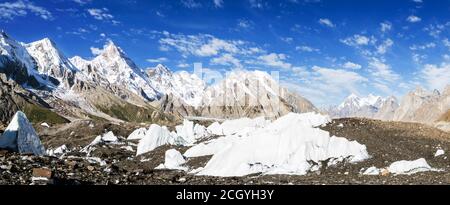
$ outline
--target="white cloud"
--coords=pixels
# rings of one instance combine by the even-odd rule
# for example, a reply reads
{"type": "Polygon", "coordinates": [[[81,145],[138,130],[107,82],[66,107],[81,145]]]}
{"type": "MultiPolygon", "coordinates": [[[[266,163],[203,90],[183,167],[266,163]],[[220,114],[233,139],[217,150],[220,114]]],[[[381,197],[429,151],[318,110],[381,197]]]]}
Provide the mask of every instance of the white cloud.
{"type": "Polygon", "coordinates": [[[423,3],[423,0],[412,0],[413,2],[418,3],[423,3]]]}
{"type": "Polygon", "coordinates": [[[450,40],[447,38],[446,38],[442,41],[444,45],[445,46],[450,49],[450,40]]]}
{"type": "Polygon", "coordinates": [[[31,13],[45,20],[52,20],[53,16],[51,12],[50,12],[44,8],[39,6],[36,6],[34,3],[27,0],[17,0],[19,1],[11,2],[13,1],[9,2],[0,3],[0,19],[12,20],[16,17],[21,17],[25,16],[29,13],[31,13]]]}
{"type": "Polygon", "coordinates": [[[181,4],[185,7],[191,9],[196,8],[200,8],[202,6],[201,3],[200,3],[195,0],[181,0],[181,4]]]}
{"type": "Polygon", "coordinates": [[[382,22],[381,24],[380,22],[381,30],[383,33],[386,32],[390,31],[392,28],[392,24],[389,22],[382,22]]]}
{"type": "Polygon", "coordinates": [[[388,40],[385,40],[382,44],[377,47],[377,52],[380,54],[385,54],[390,47],[393,47],[391,46],[395,43],[390,39],[386,39],[388,40]]]}
{"type": "Polygon", "coordinates": [[[228,42],[227,41],[215,38],[212,38],[208,43],[203,45],[196,51],[197,55],[202,56],[211,56],[218,55],[220,51],[224,51],[232,53],[237,53],[239,50],[236,45],[236,44],[228,42]]]}
{"type": "Polygon", "coordinates": [[[440,66],[434,65],[427,64],[429,65],[425,65],[424,69],[422,69],[421,73],[423,77],[424,80],[426,80],[428,88],[433,89],[438,89],[442,90],[446,85],[450,85],[450,64],[446,63],[444,63],[440,66]]]}
{"type": "Polygon", "coordinates": [[[313,66],[313,70],[316,77],[313,77],[313,81],[317,84],[311,87],[317,87],[329,93],[340,94],[347,92],[355,92],[360,86],[361,83],[369,81],[368,79],[362,76],[355,72],[339,69],[334,69],[326,68],[315,66],[313,66]]]}
{"type": "Polygon", "coordinates": [[[93,0],[72,0],[72,1],[81,5],[84,5],[91,2],[93,0]]]}
{"type": "Polygon", "coordinates": [[[321,18],[320,20],[319,18],[319,23],[322,25],[324,25],[331,28],[334,28],[335,26],[331,20],[326,18],[321,18]]]}
{"type": "Polygon", "coordinates": [[[285,54],[281,54],[271,53],[269,54],[260,56],[260,57],[257,58],[262,61],[260,63],[267,66],[275,67],[285,69],[290,69],[292,66],[292,64],[285,62],[286,58],[286,56],[285,54]]]}
{"type": "Polygon", "coordinates": [[[146,59],[147,62],[154,63],[158,63],[167,62],[168,60],[168,59],[164,57],[159,57],[161,58],[151,59],[146,59]]]}
{"type": "Polygon", "coordinates": [[[163,15],[165,14],[160,11],[157,11],[154,13],[158,16],[163,18],[167,16],[163,15]]]}
{"type": "Polygon", "coordinates": [[[219,8],[223,7],[223,0],[213,0],[213,2],[215,6],[215,7],[219,7],[219,8]]]}
{"type": "Polygon", "coordinates": [[[387,83],[392,83],[400,79],[400,76],[392,70],[390,66],[381,60],[377,58],[372,58],[369,63],[369,67],[371,72],[371,75],[375,77],[378,81],[389,82],[387,83]]]}
{"type": "Polygon", "coordinates": [[[416,63],[421,64],[427,57],[426,55],[422,55],[415,53],[413,53],[412,56],[413,61],[416,63]]]}
{"type": "Polygon", "coordinates": [[[436,44],[432,42],[428,43],[427,43],[423,45],[414,45],[410,46],[410,49],[414,51],[419,50],[423,50],[431,48],[435,48],[436,46],[436,44]]]}
{"type": "Polygon", "coordinates": [[[238,54],[243,55],[249,55],[262,52],[264,51],[260,48],[256,47],[250,47],[248,43],[240,40],[225,40],[217,38],[211,35],[205,34],[194,35],[172,34],[164,31],[163,36],[159,41],[160,45],[160,50],[167,51],[172,48],[176,49],[179,52],[186,58],[190,55],[201,57],[214,57],[220,55],[224,53],[229,53],[234,55],[238,54]]]}
{"type": "Polygon", "coordinates": [[[281,84],[291,90],[294,90],[313,102],[317,106],[327,106],[339,101],[349,93],[358,93],[363,87],[363,85],[369,81],[368,79],[355,72],[346,70],[321,67],[313,65],[312,70],[308,71],[305,67],[293,67],[294,76],[283,79],[282,80],[281,84]]]}
{"type": "Polygon", "coordinates": [[[416,23],[421,21],[421,18],[417,16],[413,15],[410,15],[407,19],[408,22],[412,23],[416,23]]]}
{"type": "Polygon", "coordinates": [[[103,49],[94,47],[90,47],[91,53],[95,56],[100,55],[103,51],[103,49]]]}
{"type": "Polygon", "coordinates": [[[268,5],[266,4],[268,3],[263,0],[249,0],[250,6],[251,8],[255,8],[262,9],[267,7],[268,5]]]}
{"type": "Polygon", "coordinates": [[[391,95],[392,95],[393,92],[391,88],[387,85],[382,83],[376,82],[375,83],[374,81],[373,86],[379,90],[380,90],[386,94],[391,95]]]}
{"type": "Polygon", "coordinates": [[[345,39],[342,39],[339,41],[349,46],[357,47],[358,46],[365,46],[371,43],[371,39],[369,37],[362,35],[356,34],[351,37],[349,37],[345,39]]]}
{"type": "Polygon", "coordinates": [[[109,13],[109,9],[105,8],[98,9],[96,8],[90,8],[92,9],[87,9],[88,13],[97,20],[110,22],[115,25],[121,23],[118,21],[114,20],[114,16],[113,15],[109,13]]]}
{"type": "Polygon", "coordinates": [[[423,29],[424,31],[428,32],[429,35],[435,38],[439,38],[440,34],[447,29],[450,28],[450,22],[445,23],[447,24],[431,24],[427,26],[423,29]]]}
{"type": "Polygon", "coordinates": [[[295,49],[299,51],[308,52],[316,52],[320,51],[319,49],[308,46],[302,45],[304,46],[297,46],[295,49]]]}
{"type": "Polygon", "coordinates": [[[253,21],[246,19],[239,19],[237,23],[237,25],[238,29],[236,30],[244,29],[248,30],[253,28],[254,26],[254,25],[253,21]]]}
{"type": "Polygon", "coordinates": [[[285,42],[289,44],[292,43],[294,39],[291,37],[281,37],[280,40],[283,40],[281,41],[285,42]]]}
{"type": "Polygon", "coordinates": [[[180,63],[176,66],[180,68],[185,68],[189,67],[189,64],[185,63],[180,63]]]}
{"type": "Polygon", "coordinates": [[[233,68],[241,68],[243,67],[240,62],[240,60],[239,60],[232,55],[228,53],[227,53],[225,54],[224,54],[219,57],[218,57],[211,59],[211,63],[217,65],[225,65],[229,66],[231,65],[235,67],[233,68]]]}
{"type": "Polygon", "coordinates": [[[362,67],[362,66],[356,63],[354,63],[349,61],[343,64],[343,68],[350,69],[355,69],[353,70],[361,69],[362,67]]]}

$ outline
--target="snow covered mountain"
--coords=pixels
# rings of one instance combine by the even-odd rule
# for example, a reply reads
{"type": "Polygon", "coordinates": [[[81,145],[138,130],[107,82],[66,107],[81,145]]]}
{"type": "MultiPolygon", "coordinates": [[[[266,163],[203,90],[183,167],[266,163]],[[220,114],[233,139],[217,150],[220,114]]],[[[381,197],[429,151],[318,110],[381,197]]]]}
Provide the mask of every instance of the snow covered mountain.
{"type": "Polygon", "coordinates": [[[204,81],[200,79],[197,75],[182,71],[174,73],[168,68],[164,65],[158,64],[155,68],[151,68],[146,71],[151,84],[157,90],[161,93],[168,95],[172,94],[173,96],[182,100],[186,104],[190,106],[197,107],[201,102],[202,97],[205,89],[205,85],[204,81]]]}
{"type": "Polygon", "coordinates": [[[10,77],[16,80],[19,84],[23,85],[37,88],[42,87],[51,87],[55,85],[53,85],[44,79],[44,77],[39,74],[37,70],[37,65],[24,46],[20,43],[11,38],[2,30],[0,33],[0,72],[7,74],[10,77]]]}
{"type": "MultiPolygon", "coordinates": [[[[416,113],[420,108],[428,104],[429,105],[437,102],[440,98],[440,94],[438,90],[431,91],[427,91],[420,87],[417,87],[416,90],[410,92],[404,96],[399,107],[396,111],[393,117],[393,120],[400,121],[413,121],[418,120],[420,113],[416,113]]],[[[428,116],[432,113],[427,113],[428,116]]]]}
{"type": "Polygon", "coordinates": [[[273,118],[278,117],[290,112],[297,112],[297,113],[313,111],[318,111],[311,102],[300,96],[292,93],[278,84],[268,73],[260,71],[234,71],[228,74],[227,78],[220,82],[207,88],[203,97],[201,104],[201,116],[228,118],[232,118],[245,116],[250,117],[264,116],[273,118]]]}
{"type": "Polygon", "coordinates": [[[380,106],[378,111],[375,115],[374,117],[375,119],[386,120],[390,120],[392,119],[394,115],[396,110],[398,109],[399,105],[397,98],[393,96],[391,96],[386,99],[385,100],[382,106],[380,106]]]}
{"type": "Polygon", "coordinates": [[[37,64],[37,69],[38,73],[46,76],[49,78],[55,78],[58,80],[57,84],[67,89],[74,85],[75,78],[75,74],[78,70],[59,50],[54,42],[47,38],[41,40],[27,44],[25,46],[28,52],[33,58],[37,64]]]}
{"type": "Polygon", "coordinates": [[[437,90],[431,91],[427,91],[420,87],[418,87],[413,91],[404,96],[399,107],[395,112],[392,120],[401,121],[422,122],[428,124],[432,124],[435,122],[450,109],[450,84],[442,92],[442,93],[437,90]]]}
{"type": "MultiPolygon", "coordinates": [[[[339,106],[330,108],[328,112],[331,116],[335,118],[354,117],[362,117],[373,118],[379,111],[384,105],[388,100],[379,96],[375,96],[370,94],[366,97],[360,97],[355,94],[350,94],[339,106]]],[[[393,98],[390,99],[393,100],[393,98]]]]}
{"type": "Polygon", "coordinates": [[[91,61],[84,60],[80,57],[75,57],[70,59],[73,64],[78,68],[92,81],[106,87],[110,85],[118,86],[126,89],[148,101],[152,101],[160,98],[162,94],[153,88],[147,76],[131,59],[127,57],[125,53],[110,40],[104,47],[101,53],[91,61]]]}

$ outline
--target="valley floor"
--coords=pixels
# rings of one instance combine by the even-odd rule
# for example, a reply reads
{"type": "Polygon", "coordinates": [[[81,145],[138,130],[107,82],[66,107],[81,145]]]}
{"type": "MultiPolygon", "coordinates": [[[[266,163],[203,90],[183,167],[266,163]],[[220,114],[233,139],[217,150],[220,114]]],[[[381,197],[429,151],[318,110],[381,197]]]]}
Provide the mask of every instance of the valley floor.
{"type": "MultiPolygon", "coordinates": [[[[89,158],[85,154],[77,151],[69,152],[62,158],[26,156],[0,150],[0,184],[155,184],[159,185],[166,184],[277,184],[338,184],[342,185],[351,184],[450,184],[450,160],[446,154],[435,157],[436,150],[440,148],[448,152],[450,148],[450,134],[422,124],[393,122],[385,122],[373,120],[349,118],[334,120],[322,129],[329,131],[331,134],[357,141],[366,145],[371,158],[356,164],[341,164],[316,171],[303,176],[285,175],[254,175],[243,177],[213,177],[197,176],[180,171],[153,169],[164,161],[164,154],[166,150],[174,148],[183,153],[188,147],[163,146],[141,156],[135,158],[135,152],[129,149],[134,147],[134,142],[126,142],[113,145],[102,145],[92,152],[89,158]],[[393,162],[401,160],[415,160],[424,157],[430,166],[442,170],[437,172],[422,172],[410,175],[385,175],[369,176],[360,174],[361,169],[373,166],[380,168],[387,167],[393,162]],[[50,180],[44,180],[41,175],[51,175],[50,180]]],[[[127,136],[138,125],[113,125],[105,123],[96,124],[86,121],[80,121],[73,124],[48,129],[38,128],[37,130],[45,147],[57,147],[68,141],[72,142],[67,147],[84,147],[105,130],[113,131],[121,136],[127,136]]],[[[187,166],[194,168],[204,166],[210,157],[191,158],[187,162],[187,166]]]]}

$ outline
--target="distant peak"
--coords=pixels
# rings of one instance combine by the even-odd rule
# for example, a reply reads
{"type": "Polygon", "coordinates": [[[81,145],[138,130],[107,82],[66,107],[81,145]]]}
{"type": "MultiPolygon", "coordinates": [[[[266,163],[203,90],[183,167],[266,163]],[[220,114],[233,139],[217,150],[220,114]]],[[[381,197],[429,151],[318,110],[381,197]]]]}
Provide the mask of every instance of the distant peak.
{"type": "Polygon", "coordinates": [[[355,99],[360,97],[354,93],[352,93],[346,98],[349,99],[355,99]]]}
{"type": "Polygon", "coordinates": [[[108,40],[104,47],[105,50],[114,50],[121,51],[120,47],[117,46],[112,40],[108,40]]]}
{"type": "Polygon", "coordinates": [[[43,44],[42,45],[53,47],[56,47],[56,44],[49,38],[45,38],[40,40],[39,40],[31,43],[27,45],[43,44]]]}
{"type": "Polygon", "coordinates": [[[102,56],[113,58],[117,56],[123,57],[126,56],[122,49],[118,46],[111,40],[109,40],[104,46],[102,52],[101,50],[100,55],[104,55],[102,56]]]}
{"type": "Polygon", "coordinates": [[[155,76],[155,75],[159,76],[164,75],[172,75],[172,74],[171,70],[167,67],[161,64],[158,64],[157,66],[152,69],[151,68],[147,71],[150,76],[155,76]]]}
{"type": "Polygon", "coordinates": [[[419,85],[417,85],[414,91],[416,93],[420,93],[424,92],[424,89],[419,85]]]}
{"type": "Polygon", "coordinates": [[[158,64],[155,68],[156,70],[160,70],[166,72],[171,72],[169,68],[167,66],[160,64],[158,64]]]}

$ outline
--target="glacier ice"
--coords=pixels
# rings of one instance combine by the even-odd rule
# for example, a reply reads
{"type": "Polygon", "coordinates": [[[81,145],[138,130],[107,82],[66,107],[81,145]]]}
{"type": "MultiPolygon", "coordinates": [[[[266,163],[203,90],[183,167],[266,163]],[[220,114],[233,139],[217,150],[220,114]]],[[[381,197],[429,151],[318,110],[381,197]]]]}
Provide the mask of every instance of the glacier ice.
{"type": "Polygon", "coordinates": [[[5,149],[9,149],[20,153],[29,154],[33,154],[39,156],[45,155],[45,149],[41,143],[39,137],[23,112],[18,111],[14,116],[3,134],[0,138],[0,148],[5,149]]]}

